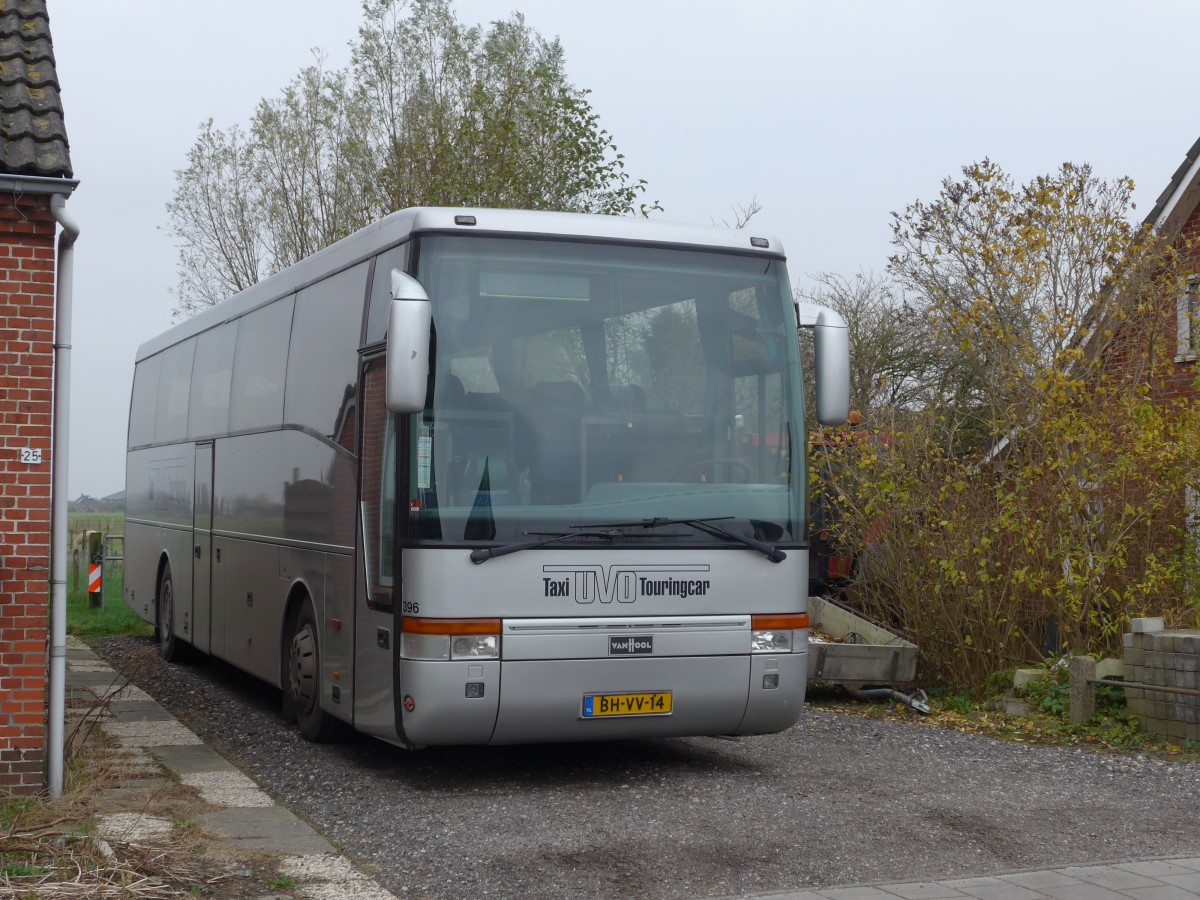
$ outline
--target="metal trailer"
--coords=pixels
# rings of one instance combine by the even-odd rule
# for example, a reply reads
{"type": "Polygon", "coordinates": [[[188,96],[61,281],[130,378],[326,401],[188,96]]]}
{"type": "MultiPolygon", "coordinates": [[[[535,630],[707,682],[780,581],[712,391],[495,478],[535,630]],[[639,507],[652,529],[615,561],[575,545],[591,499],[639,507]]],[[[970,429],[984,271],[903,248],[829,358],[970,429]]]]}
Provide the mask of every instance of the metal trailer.
{"type": "Polygon", "coordinates": [[[832,643],[810,640],[808,659],[808,683],[826,683],[842,685],[854,689],[879,686],[898,688],[909,687],[915,684],[918,646],[859,616],[829,598],[809,597],[809,611],[812,630],[826,634],[838,642],[832,643]]]}

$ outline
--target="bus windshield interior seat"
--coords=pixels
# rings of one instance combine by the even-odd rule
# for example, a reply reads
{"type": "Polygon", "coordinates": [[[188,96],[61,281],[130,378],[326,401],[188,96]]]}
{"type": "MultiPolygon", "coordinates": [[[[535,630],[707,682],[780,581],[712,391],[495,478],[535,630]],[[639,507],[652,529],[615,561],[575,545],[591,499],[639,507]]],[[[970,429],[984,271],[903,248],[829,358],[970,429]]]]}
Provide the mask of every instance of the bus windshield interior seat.
{"type": "Polygon", "coordinates": [[[647,401],[645,391],[639,384],[610,384],[608,390],[607,413],[621,415],[644,415],[647,410],[647,401]]]}
{"type": "Polygon", "coordinates": [[[580,496],[580,426],[586,401],[586,392],[575,380],[540,381],[535,384],[530,395],[530,423],[533,433],[533,449],[531,461],[531,498],[534,503],[551,504],[577,502],[580,496]]]}
{"type": "Polygon", "coordinates": [[[503,505],[516,502],[516,477],[513,459],[513,411],[497,393],[465,392],[461,379],[451,373],[438,385],[437,403],[441,439],[450,441],[448,490],[450,505],[471,506],[480,492],[487,492],[493,505],[503,505]]]}

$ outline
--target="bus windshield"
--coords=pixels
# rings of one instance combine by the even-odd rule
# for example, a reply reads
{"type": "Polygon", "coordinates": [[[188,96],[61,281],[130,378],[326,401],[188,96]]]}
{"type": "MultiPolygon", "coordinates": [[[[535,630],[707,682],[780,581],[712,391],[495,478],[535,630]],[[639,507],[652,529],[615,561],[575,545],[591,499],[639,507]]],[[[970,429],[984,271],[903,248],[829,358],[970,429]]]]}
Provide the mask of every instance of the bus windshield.
{"type": "Polygon", "coordinates": [[[803,540],[802,406],[795,320],[785,265],[781,260],[726,253],[564,240],[429,235],[418,239],[418,275],[433,302],[434,335],[431,387],[426,410],[411,417],[408,452],[408,533],[417,540],[462,543],[514,542],[572,531],[661,519],[671,527],[624,529],[644,540],[702,543],[727,540],[721,530],[777,545],[803,540]],[[718,518],[719,529],[688,528],[677,522],[718,518]]]}

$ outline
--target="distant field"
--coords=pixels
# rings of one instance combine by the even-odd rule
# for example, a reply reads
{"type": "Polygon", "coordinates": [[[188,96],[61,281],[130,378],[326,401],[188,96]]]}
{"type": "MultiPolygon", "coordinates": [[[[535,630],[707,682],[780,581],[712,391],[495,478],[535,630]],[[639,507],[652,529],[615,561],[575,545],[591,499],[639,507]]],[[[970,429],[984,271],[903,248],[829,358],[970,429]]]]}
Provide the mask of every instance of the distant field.
{"type": "MultiPolygon", "coordinates": [[[[106,564],[103,592],[104,608],[92,608],[89,604],[87,589],[88,565],[77,541],[85,531],[99,531],[106,535],[124,535],[124,513],[93,513],[71,512],[68,523],[70,552],[71,558],[68,577],[68,605],[67,626],[70,633],[82,638],[119,634],[151,634],[153,628],[144,622],[127,607],[123,600],[123,561],[113,560],[106,564]]],[[[123,548],[120,542],[109,547],[111,552],[122,554],[123,548]]]]}
{"type": "Polygon", "coordinates": [[[85,513],[81,512],[68,512],[68,523],[69,539],[73,542],[78,535],[84,531],[91,530],[97,530],[107,534],[124,534],[124,512],[85,513]]]}

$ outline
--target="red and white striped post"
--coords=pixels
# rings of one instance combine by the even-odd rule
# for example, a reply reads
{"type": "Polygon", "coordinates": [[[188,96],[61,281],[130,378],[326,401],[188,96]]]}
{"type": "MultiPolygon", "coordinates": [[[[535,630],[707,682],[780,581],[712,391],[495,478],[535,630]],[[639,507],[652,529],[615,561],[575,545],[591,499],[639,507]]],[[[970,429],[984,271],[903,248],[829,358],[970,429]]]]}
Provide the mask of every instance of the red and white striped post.
{"type": "Polygon", "coordinates": [[[86,555],[89,561],[88,578],[88,604],[90,608],[100,608],[104,607],[102,578],[103,572],[103,533],[98,531],[87,531],[85,537],[86,555]]]}

